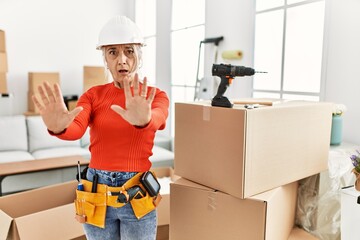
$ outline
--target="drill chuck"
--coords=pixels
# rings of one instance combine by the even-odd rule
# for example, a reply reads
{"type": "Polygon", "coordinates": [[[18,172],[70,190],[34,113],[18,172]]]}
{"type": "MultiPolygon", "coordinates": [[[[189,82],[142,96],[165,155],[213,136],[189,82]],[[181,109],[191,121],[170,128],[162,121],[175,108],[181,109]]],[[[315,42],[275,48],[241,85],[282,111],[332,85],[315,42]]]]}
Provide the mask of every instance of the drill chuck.
{"type": "Polygon", "coordinates": [[[221,77],[224,76],[228,76],[233,78],[239,76],[239,77],[244,76],[251,76],[255,74],[255,70],[252,68],[241,66],[236,66],[228,64],[213,64],[212,71],[212,75],[221,77]]]}

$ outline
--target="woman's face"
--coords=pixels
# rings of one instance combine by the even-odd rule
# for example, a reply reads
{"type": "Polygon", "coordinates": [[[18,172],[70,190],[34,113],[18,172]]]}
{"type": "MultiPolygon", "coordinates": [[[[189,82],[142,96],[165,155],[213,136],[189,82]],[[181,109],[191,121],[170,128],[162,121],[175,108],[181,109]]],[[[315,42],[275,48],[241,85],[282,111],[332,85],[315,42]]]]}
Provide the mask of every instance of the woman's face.
{"type": "Polygon", "coordinates": [[[107,66],[111,73],[114,80],[116,86],[122,88],[123,84],[124,78],[128,77],[132,79],[136,69],[137,61],[137,55],[134,45],[126,44],[115,45],[105,46],[105,58],[107,66]]]}

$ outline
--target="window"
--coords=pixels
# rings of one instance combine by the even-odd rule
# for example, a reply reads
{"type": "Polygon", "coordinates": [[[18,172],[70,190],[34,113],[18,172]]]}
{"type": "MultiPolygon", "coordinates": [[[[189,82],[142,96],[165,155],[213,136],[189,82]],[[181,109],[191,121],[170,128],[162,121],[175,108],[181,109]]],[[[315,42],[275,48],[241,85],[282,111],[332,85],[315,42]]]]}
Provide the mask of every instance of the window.
{"type": "Polygon", "coordinates": [[[256,26],[255,33],[255,69],[269,72],[266,74],[257,74],[254,76],[253,97],[265,97],[291,99],[299,99],[316,101],[320,101],[321,87],[321,72],[323,47],[325,0],[257,0],[256,26]]]}
{"type": "Polygon", "coordinates": [[[146,47],[141,48],[143,53],[142,55],[143,61],[139,72],[143,75],[142,77],[146,76],[149,82],[156,85],[156,23],[156,0],[136,0],[135,5],[136,11],[135,21],[141,30],[144,37],[146,47]]]}
{"type": "MultiPolygon", "coordinates": [[[[175,102],[193,101],[194,99],[198,59],[200,41],[204,40],[205,34],[205,0],[172,0],[172,14],[171,37],[171,87],[172,105],[173,107],[175,102]],[[189,6],[191,6],[191,11],[188,10],[189,6]]],[[[174,133],[174,106],[171,113],[172,117],[172,136],[174,133]]]]}

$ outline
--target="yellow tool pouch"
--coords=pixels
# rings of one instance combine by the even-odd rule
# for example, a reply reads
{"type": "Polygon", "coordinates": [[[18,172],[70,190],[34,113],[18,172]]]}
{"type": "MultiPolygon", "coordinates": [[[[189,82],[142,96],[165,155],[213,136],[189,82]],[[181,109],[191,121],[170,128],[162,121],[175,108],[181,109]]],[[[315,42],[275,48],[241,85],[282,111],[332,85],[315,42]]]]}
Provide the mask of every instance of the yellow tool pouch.
{"type": "MultiPolygon", "coordinates": [[[[85,180],[81,180],[84,186],[84,191],[76,190],[76,198],[75,202],[76,214],[76,219],[81,223],[88,223],[103,228],[105,227],[105,219],[107,206],[116,207],[116,208],[123,207],[126,203],[118,202],[118,194],[123,192],[136,185],[140,186],[143,190],[145,188],[140,181],[142,174],[144,173],[140,172],[130,179],[121,187],[111,187],[104,184],[98,184],[96,193],[91,193],[92,186],[92,182],[85,180]]],[[[160,194],[152,198],[147,192],[144,197],[137,199],[133,198],[130,202],[134,212],[135,216],[139,219],[156,208],[161,199],[160,194]]]]}
{"type": "Polygon", "coordinates": [[[107,204],[107,194],[106,185],[102,184],[98,184],[98,190],[96,193],[92,193],[91,190],[92,186],[92,182],[86,180],[82,180],[84,187],[84,191],[76,190],[76,198],[75,202],[76,212],[76,219],[81,223],[88,223],[99,227],[104,228],[105,224],[105,220],[107,204]]]}

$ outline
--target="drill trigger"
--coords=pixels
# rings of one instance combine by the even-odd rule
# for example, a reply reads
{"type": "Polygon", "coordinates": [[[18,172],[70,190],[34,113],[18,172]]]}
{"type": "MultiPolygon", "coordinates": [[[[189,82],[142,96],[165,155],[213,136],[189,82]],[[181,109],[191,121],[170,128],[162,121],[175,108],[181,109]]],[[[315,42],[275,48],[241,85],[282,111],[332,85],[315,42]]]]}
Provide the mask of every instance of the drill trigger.
{"type": "Polygon", "coordinates": [[[229,85],[233,83],[232,82],[234,78],[230,76],[227,76],[227,77],[229,81],[229,85]]]}

